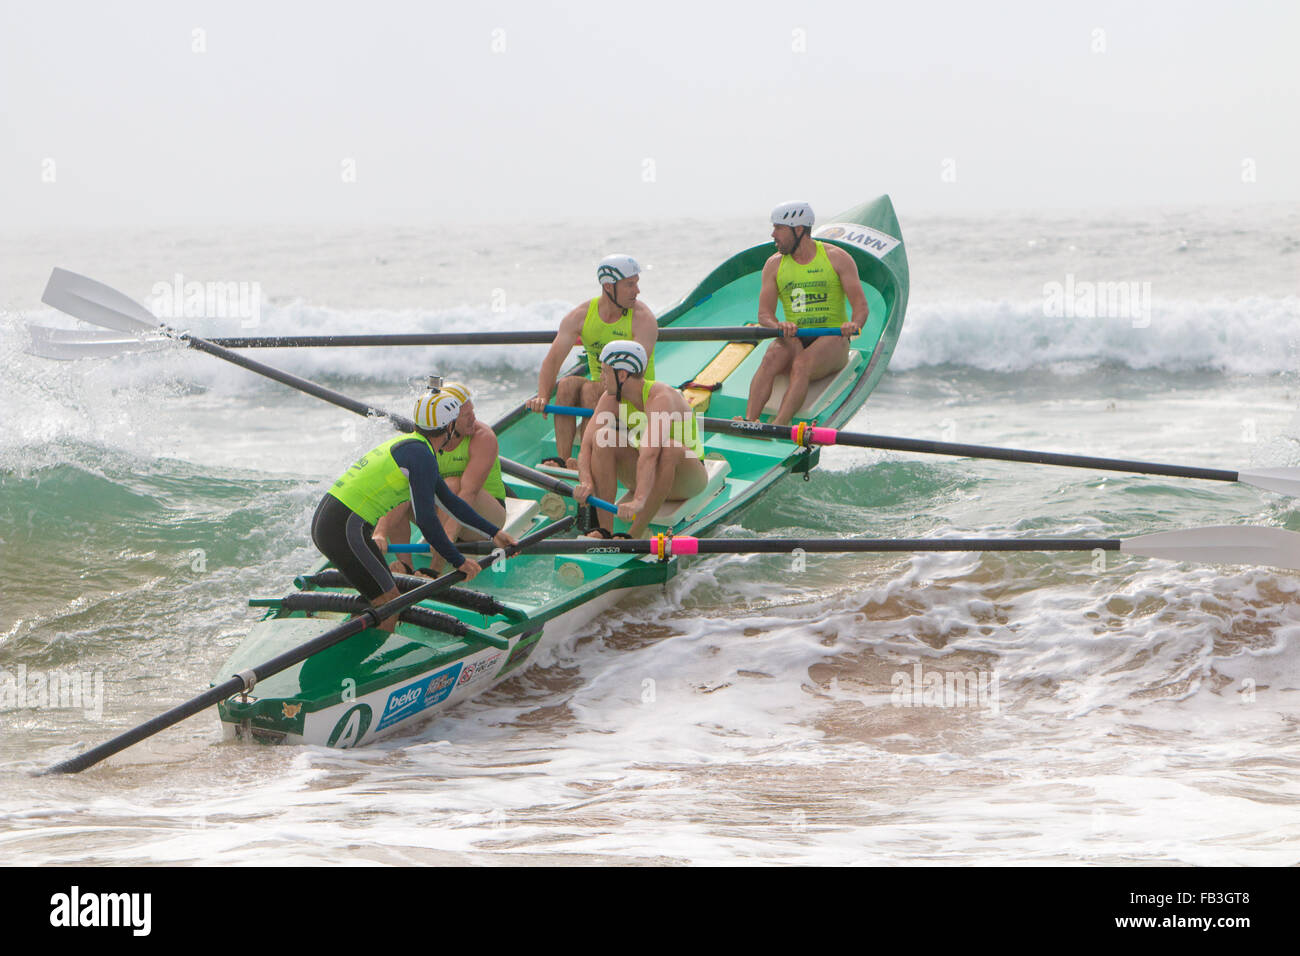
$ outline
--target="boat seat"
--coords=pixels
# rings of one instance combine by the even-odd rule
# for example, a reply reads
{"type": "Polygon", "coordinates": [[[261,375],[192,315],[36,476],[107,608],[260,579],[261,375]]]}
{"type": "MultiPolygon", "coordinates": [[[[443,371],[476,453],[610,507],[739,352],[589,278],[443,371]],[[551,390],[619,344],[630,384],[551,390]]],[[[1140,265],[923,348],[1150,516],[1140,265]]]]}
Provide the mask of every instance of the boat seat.
{"type": "MultiPolygon", "coordinates": [[[[842,395],[844,389],[856,376],[863,359],[862,353],[850,348],[848,361],[840,371],[811,382],[803,404],[795,413],[794,420],[806,420],[819,417],[832,400],[842,395]]],[[[770,398],[762,410],[763,414],[774,417],[778,412],[789,383],[789,377],[786,372],[776,376],[770,398]]]]}
{"type": "MultiPolygon", "coordinates": [[[[725,479],[730,470],[730,464],[724,458],[712,458],[707,456],[703,459],[708,477],[707,483],[703,491],[689,499],[668,499],[661,507],[651,522],[652,526],[673,527],[695,516],[703,508],[705,504],[722,490],[725,479]]],[[[577,481],[576,471],[548,466],[537,466],[540,471],[577,481]]],[[[619,490],[625,490],[624,486],[620,483],[619,490]]]]}
{"type": "Polygon", "coordinates": [[[724,486],[725,479],[730,470],[730,464],[725,458],[711,458],[706,456],[703,460],[708,477],[705,488],[698,494],[688,499],[670,499],[665,502],[650,522],[652,526],[665,527],[674,527],[696,516],[713,497],[720,493],[724,486]]]}
{"type": "MultiPolygon", "coordinates": [[[[534,518],[539,512],[540,504],[537,500],[507,497],[505,501],[506,505],[506,515],[505,530],[515,537],[519,537],[528,530],[534,518]]],[[[463,525],[460,537],[463,540],[484,540],[485,536],[476,529],[463,525]]],[[[446,510],[439,501],[439,515],[446,515],[446,510]]]]}

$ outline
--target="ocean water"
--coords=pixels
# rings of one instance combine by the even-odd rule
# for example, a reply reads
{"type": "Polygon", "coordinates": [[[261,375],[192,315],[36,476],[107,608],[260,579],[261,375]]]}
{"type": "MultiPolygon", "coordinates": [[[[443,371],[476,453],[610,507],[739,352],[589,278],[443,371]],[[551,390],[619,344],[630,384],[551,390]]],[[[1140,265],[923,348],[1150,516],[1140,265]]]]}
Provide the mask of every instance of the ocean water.
{"type": "MultiPolygon", "coordinates": [[[[608,250],[630,251],[648,265],[641,295],[661,313],[726,256],[767,236],[756,222],[437,226],[424,230],[262,229],[216,234],[149,233],[28,237],[0,242],[0,675],[73,672],[86,680],[76,707],[0,701],[0,859],[10,863],[612,863],[1293,864],[1300,860],[1300,575],[1284,569],[1183,564],[1092,553],[810,556],[801,568],[784,556],[691,559],[667,589],[621,603],[592,625],[543,647],[530,670],[409,735],[355,751],[220,744],[216,715],[199,716],[76,777],[38,778],[28,773],[120,732],[199,692],[254,619],[247,595],[283,586],[315,559],[307,524],[323,487],[385,429],[200,354],[177,350],[63,364],[25,354],[25,324],[74,325],[38,301],[51,266],[66,266],[148,301],[177,279],[259,284],[258,314],[184,322],[206,335],[546,328],[593,290],[592,265],[608,250]]],[[[848,428],[889,434],[1236,469],[1300,464],[1300,208],[1101,210],[1085,216],[913,217],[899,209],[914,278],[908,315],[889,374],[848,428]]],[[[830,447],[809,482],[787,480],[727,530],[776,535],[1132,535],[1213,523],[1300,527],[1292,499],[1239,485],[830,447]]],[[[260,351],[258,358],[379,405],[397,408],[425,374],[452,372],[479,390],[480,416],[490,420],[532,392],[542,347],[260,351]]]]}

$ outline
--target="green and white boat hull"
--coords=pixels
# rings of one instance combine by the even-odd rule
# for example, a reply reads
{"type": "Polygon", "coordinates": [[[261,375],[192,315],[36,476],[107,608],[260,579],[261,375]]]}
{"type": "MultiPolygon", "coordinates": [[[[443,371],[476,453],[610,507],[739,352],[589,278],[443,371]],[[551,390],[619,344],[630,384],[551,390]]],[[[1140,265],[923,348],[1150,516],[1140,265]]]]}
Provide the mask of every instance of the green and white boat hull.
{"type": "MultiPolygon", "coordinates": [[[[218,705],[228,737],[351,748],[407,731],[523,670],[542,641],[558,641],[580,630],[631,592],[661,586],[678,572],[678,559],[591,553],[559,557],[521,555],[495,564],[473,581],[473,590],[494,600],[493,606],[472,609],[442,600],[421,602],[421,609],[446,616],[433,622],[401,620],[394,634],[368,629],[218,705]]],[[[901,233],[889,198],[882,197],[842,214],[813,233],[846,249],[856,260],[871,312],[866,327],[852,343],[849,366],[813,392],[798,418],[840,428],[861,408],[885,371],[902,326],[908,293],[908,267],[901,233]]],[[[816,467],[818,451],[731,433],[706,434],[706,462],[713,477],[704,493],[665,516],[671,522],[651,530],[702,536],[768,492],[784,476],[816,467]]],[[[283,598],[254,599],[269,610],[216,675],[221,682],[306,641],[349,617],[349,611],[305,608],[299,605],[340,600],[356,592],[328,580],[328,564],[295,581],[298,591],[283,598]]],[[[659,320],[662,326],[733,326],[755,321],[761,269],[774,247],[767,242],[731,257],[659,320]]],[[[553,422],[520,406],[495,424],[502,456],[529,465],[554,453],[553,422]]],[[[726,346],[726,342],[662,342],[655,351],[659,381],[690,382],[726,346]]],[[[753,350],[712,395],[708,416],[725,420],[744,413],[750,380],[768,340],[753,350]]],[[[518,537],[548,522],[540,512],[544,490],[507,475],[512,530],[518,537]]]]}

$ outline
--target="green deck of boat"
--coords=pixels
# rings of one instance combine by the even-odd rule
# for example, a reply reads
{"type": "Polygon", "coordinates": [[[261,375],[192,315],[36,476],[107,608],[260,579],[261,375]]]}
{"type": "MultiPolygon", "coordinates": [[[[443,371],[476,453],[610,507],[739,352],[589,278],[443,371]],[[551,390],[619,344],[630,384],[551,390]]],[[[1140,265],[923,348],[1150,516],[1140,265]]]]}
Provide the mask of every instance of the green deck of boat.
{"type": "MultiPolygon", "coordinates": [[[[346,696],[395,685],[448,665],[487,646],[482,641],[439,634],[402,621],[393,636],[371,629],[258,684],[253,701],[221,704],[223,720],[261,718],[284,729],[301,728],[303,713],[336,704],[346,696]],[[279,709],[284,701],[304,704],[291,719],[279,709]]],[[[546,622],[612,590],[662,583],[676,573],[677,563],[623,555],[586,555],[557,557],[519,556],[504,562],[504,570],[487,569],[473,583],[472,588],[495,596],[518,614],[492,617],[430,601],[422,605],[457,617],[469,626],[505,637],[533,634],[546,622]]],[[[882,261],[852,245],[840,244],[857,262],[869,308],[869,321],[850,347],[862,354],[855,384],[828,398],[811,415],[824,425],[840,427],[858,410],[883,374],[901,328],[909,278],[902,243],[882,261]]],[[[700,536],[753,501],[793,469],[810,467],[817,461],[789,443],[706,432],[706,456],[724,456],[731,466],[722,490],[694,517],[672,531],[700,536]]],[[[761,267],[773,250],[770,242],[735,255],[712,273],[683,302],[660,317],[661,326],[739,326],[756,321],[761,267]]],[[[223,666],[220,679],[254,666],[327,630],[347,617],[342,613],[285,612],[273,608],[223,666]]],[[[553,417],[543,417],[519,407],[495,424],[502,456],[529,466],[554,453],[553,417]]],[[[694,378],[726,344],[717,342],[660,342],[655,353],[657,380],[678,386],[694,378]]],[[[712,397],[707,416],[726,420],[744,413],[750,379],[771,340],[761,342],[712,397]]],[[[840,215],[839,220],[869,225],[902,239],[887,196],[840,215]]],[[[510,495],[537,500],[544,491],[506,475],[510,495]]],[[[427,558],[416,556],[416,566],[427,565],[427,558]]]]}

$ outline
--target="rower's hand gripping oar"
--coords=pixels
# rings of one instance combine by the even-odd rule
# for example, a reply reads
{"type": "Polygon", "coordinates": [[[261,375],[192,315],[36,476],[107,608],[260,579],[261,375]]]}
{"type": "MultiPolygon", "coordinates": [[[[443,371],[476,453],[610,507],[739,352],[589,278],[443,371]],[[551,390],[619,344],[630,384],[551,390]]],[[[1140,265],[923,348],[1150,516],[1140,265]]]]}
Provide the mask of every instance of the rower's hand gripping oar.
{"type": "MultiPolygon", "coordinates": [[[[410,419],[354,400],[310,381],[253,360],[212,342],[166,326],[147,309],[124,294],[100,282],[60,268],[54,268],[41,301],[76,318],[131,335],[148,333],[156,342],[159,334],[209,354],[363,416],[377,415],[389,418],[400,430],[411,432],[415,425],[410,419]]],[[[501,458],[503,471],[567,497],[573,497],[573,488],[565,482],[509,460],[501,458]]],[[[601,499],[588,498],[592,505],[617,515],[617,507],[601,499]]]]}
{"type": "MultiPolygon", "coordinates": [[[[704,554],[787,554],[799,549],[807,553],[946,552],[1070,552],[1102,550],[1171,561],[1219,565],[1257,565],[1300,570],[1300,533],[1269,527],[1231,525],[1183,529],[1119,538],[778,538],[738,539],[700,538],[662,534],[649,539],[609,539],[580,538],[546,542],[533,548],[533,554],[650,554],[660,558],[704,554]]],[[[458,547],[467,554],[489,553],[491,542],[458,542],[458,547]]],[[[407,545],[401,550],[417,550],[421,545],[407,545]]]]}
{"type": "MultiPolygon", "coordinates": [[[[750,437],[785,439],[804,447],[816,445],[838,445],[907,452],[1084,468],[1173,477],[1240,483],[1291,496],[1300,496],[1300,468],[1287,467],[1236,471],[995,447],[856,433],[802,423],[791,426],[781,426],[747,421],[710,418],[700,418],[701,427],[707,431],[750,437]]],[[[568,406],[548,405],[545,410],[550,413],[590,417],[593,410],[568,406]]]]}
{"type": "MultiPolygon", "coordinates": [[[[99,746],[50,767],[41,773],[76,773],[235,694],[252,690],[256,683],[299,663],[407,608],[444,590],[465,578],[461,571],[452,571],[406,593],[381,606],[367,608],[355,617],[317,637],[258,666],[234,676],[204,693],[99,746]]],[[[569,515],[525,537],[503,553],[508,557],[530,549],[548,537],[568,529],[575,519],[569,515]]],[[[498,550],[488,555],[481,563],[485,569],[502,553],[498,550]]]]}

